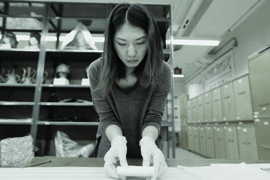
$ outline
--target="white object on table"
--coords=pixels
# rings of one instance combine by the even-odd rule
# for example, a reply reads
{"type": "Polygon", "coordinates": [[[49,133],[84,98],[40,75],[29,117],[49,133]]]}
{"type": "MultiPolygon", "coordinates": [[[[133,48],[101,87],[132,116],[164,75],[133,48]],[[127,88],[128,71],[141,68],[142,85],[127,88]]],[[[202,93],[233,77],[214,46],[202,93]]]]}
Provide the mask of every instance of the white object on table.
{"type": "Polygon", "coordinates": [[[117,173],[121,176],[128,177],[126,176],[137,177],[150,177],[154,176],[154,167],[152,166],[147,167],[139,166],[118,166],[117,169],[117,173]]]}

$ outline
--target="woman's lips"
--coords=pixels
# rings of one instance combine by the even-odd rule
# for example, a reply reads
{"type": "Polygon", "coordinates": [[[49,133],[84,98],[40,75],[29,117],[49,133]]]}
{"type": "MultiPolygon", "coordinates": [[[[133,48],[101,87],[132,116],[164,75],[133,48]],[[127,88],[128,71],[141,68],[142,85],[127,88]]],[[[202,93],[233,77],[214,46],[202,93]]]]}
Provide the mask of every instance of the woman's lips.
{"type": "Polygon", "coordinates": [[[134,64],[138,62],[138,60],[128,60],[126,61],[130,64],[134,64]]]}

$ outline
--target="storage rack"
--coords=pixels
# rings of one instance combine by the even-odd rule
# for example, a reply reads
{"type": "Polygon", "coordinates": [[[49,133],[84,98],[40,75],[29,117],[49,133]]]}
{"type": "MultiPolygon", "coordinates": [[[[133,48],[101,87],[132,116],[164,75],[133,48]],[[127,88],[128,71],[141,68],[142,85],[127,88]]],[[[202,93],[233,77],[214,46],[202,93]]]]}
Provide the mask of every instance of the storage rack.
{"type": "MultiPolygon", "coordinates": [[[[2,1],[0,4],[0,18],[2,21],[0,28],[1,32],[10,31],[20,34],[28,34],[31,32],[36,32],[41,33],[40,50],[30,50],[21,48],[15,49],[0,49],[0,65],[1,69],[5,67],[30,67],[37,70],[35,83],[31,84],[11,84],[1,83],[0,109],[2,114],[0,116],[2,127],[0,137],[1,139],[9,137],[23,136],[30,132],[34,140],[34,144],[40,146],[41,150],[37,155],[53,155],[52,140],[54,135],[57,130],[66,130],[73,139],[85,142],[94,141],[98,123],[98,116],[93,108],[89,86],[81,85],[80,80],[85,77],[85,68],[93,61],[102,55],[102,50],[60,50],[60,36],[69,32],[75,27],[78,20],[88,23],[91,19],[91,26],[88,27],[92,35],[99,35],[104,33],[107,18],[111,9],[117,4],[109,3],[96,3],[52,1],[2,1]],[[52,83],[55,67],[62,62],[69,64],[71,68],[71,76],[70,85],[53,85],[52,83]],[[31,20],[40,23],[41,28],[22,27],[22,28],[11,27],[7,24],[10,20],[20,22],[27,22],[31,20]],[[49,35],[57,38],[54,44],[47,42],[46,39],[49,35]],[[47,79],[43,79],[45,71],[48,74],[47,79]],[[83,99],[83,104],[73,100],[79,100],[83,99]]],[[[166,47],[166,39],[171,37],[170,5],[154,5],[146,4],[147,8],[154,14],[158,24],[164,44],[164,49],[165,59],[171,66],[173,61],[172,48],[172,44],[166,47]]],[[[175,157],[175,141],[173,111],[173,86],[168,97],[168,102],[163,119],[161,135],[164,154],[168,157],[175,157]]]]}

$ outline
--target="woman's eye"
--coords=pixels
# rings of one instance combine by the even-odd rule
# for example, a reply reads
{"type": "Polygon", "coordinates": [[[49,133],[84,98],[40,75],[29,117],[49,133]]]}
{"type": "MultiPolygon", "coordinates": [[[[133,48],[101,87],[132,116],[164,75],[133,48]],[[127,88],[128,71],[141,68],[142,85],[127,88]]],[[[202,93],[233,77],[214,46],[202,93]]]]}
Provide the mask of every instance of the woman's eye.
{"type": "Polygon", "coordinates": [[[145,44],[145,41],[141,42],[137,42],[138,45],[142,45],[145,44]]]}
{"type": "Polygon", "coordinates": [[[127,45],[124,43],[119,43],[118,41],[118,45],[123,46],[127,45]]]}

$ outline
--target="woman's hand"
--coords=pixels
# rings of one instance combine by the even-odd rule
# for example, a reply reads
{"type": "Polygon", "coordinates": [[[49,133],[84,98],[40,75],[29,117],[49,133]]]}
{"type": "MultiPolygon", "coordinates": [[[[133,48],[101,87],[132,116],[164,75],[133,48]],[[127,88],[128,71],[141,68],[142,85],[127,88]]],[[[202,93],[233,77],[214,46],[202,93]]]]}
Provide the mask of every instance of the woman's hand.
{"type": "Polygon", "coordinates": [[[105,162],[104,166],[105,172],[108,177],[126,179],[123,177],[119,177],[119,176],[116,169],[116,167],[119,160],[121,166],[128,166],[126,158],[127,151],[127,147],[126,145],[127,141],[125,137],[123,136],[115,136],[111,142],[111,147],[104,157],[105,162]]]}
{"type": "Polygon", "coordinates": [[[146,136],[145,136],[140,140],[141,152],[143,159],[143,166],[150,166],[152,163],[154,167],[154,175],[151,179],[151,180],[155,180],[164,173],[166,172],[167,168],[167,166],[164,155],[163,154],[160,149],[156,146],[155,142],[152,137],[146,136]]]}

